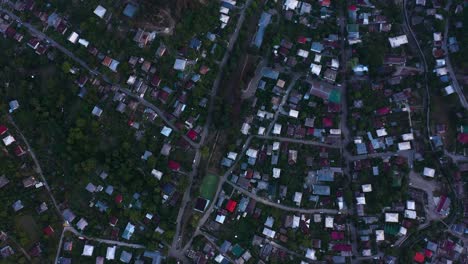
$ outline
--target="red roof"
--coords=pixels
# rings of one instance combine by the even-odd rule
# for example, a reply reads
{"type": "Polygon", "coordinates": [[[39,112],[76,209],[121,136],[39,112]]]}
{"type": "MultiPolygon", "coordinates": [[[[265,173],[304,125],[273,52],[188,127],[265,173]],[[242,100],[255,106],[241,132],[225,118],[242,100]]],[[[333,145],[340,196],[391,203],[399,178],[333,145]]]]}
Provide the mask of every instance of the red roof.
{"type": "Polygon", "coordinates": [[[53,228],[49,225],[48,227],[47,225],[47,227],[43,229],[44,234],[47,236],[51,236],[54,232],[53,228]]]}
{"type": "Polygon", "coordinates": [[[117,224],[118,220],[119,219],[114,216],[113,216],[111,217],[110,218],[109,223],[111,226],[115,226],[117,224]]]}
{"type": "Polygon", "coordinates": [[[329,7],[330,5],[331,0],[322,0],[321,2],[321,6],[324,6],[329,7]]]}
{"type": "Polygon", "coordinates": [[[379,109],[375,112],[379,115],[385,115],[390,113],[391,109],[390,107],[384,107],[379,109]]]}
{"type": "Polygon", "coordinates": [[[226,210],[232,213],[232,211],[233,213],[236,207],[237,203],[237,202],[233,200],[229,200],[226,206],[226,210]]]}
{"type": "Polygon", "coordinates": [[[424,255],[428,258],[431,258],[433,253],[431,250],[425,249],[424,255]]]}
{"type": "Polygon", "coordinates": [[[460,143],[464,144],[468,144],[468,133],[460,133],[459,135],[458,133],[457,139],[460,143]]]}
{"type": "Polygon", "coordinates": [[[447,197],[444,195],[442,195],[439,201],[439,203],[436,209],[437,212],[440,212],[444,205],[446,201],[447,197]]]}
{"type": "Polygon", "coordinates": [[[181,165],[177,162],[172,160],[169,160],[168,165],[168,167],[172,170],[176,171],[180,170],[181,165]]]}
{"type": "Polygon", "coordinates": [[[333,240],[340,240],[344,239],[344,232],[333,231],[331,234],[332,241],[333,240]]]}
{"type": "Polygon", "coordinates": [[[187,136],[193,141],[197,139],[198,137],[198,136],[197,132],[192,129],[188,131],[187,136]]]}
{"type": "Polygon", "coordinates": [[[151,84],[154,86],[159,86],[161,82],[161,79],[158,77],[160,76],[154,75],[152,79],[151,84]]]}
{"type": "Polygon", "coordinates": [[[423,263],[425,259],[424,255],[421,253],[417,252],[414,257],[414,261],[415,261],[419,263],[423,263]]]}
{"type": "Polygon", "coordinates": [[[357,9],[355,5],[350,5],[348,8],[349,11],[356,11],[357,9]]]}
{"type": "Polygon", "coordinates": [[[299,36],[297,40],[297,42],[301,44],[305,44],[307,42],[307,38],[303,36],[299,36]]]}
{"type": "Polygon", "coordinates": [[[21,146],[19,145],[17,145],[14,150],[16,156],[19,156],[17,157],[24,155],[25,153],[25,152],[21,146]]]}
{"type": "Polygon", "coordinates": [[[115,198],[115,202],[118,204],[122,203],[123,199],[123,196],[120,194],[118,194],[115,198]]]}
{"type": "Polygon", "coordinates": [[[326,117],[322,119],[323,123],[323,126],[326,127],[331,127],[333,126],[333,122],[331,118],[326,117]]]}
{"type": "Polygon", "coordinates": [[[340,252],[347,251],[352,251],[352,246],[348,244],[337,244],[333,246],[333,250],[338,251],[342,251],[340,252]]]}
{"type": "Polygon", "coordinates": [[[8,131],[8,128],[6,126],[2,125],[0,125],[0,135],[2,135],[8,131]]]}

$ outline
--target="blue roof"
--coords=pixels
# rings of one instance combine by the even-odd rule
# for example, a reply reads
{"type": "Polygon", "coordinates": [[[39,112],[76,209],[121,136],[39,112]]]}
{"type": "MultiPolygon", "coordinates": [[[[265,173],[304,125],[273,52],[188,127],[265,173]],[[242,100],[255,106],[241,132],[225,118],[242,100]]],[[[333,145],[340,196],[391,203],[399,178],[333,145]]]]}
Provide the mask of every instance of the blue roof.
{"type": "Polygon", "coordinates": [[[129,3],[125,8],[123,12],[124,15],[128,17],[133,18],[137,10],[137,7],[136,6],[129,3]]]}
{"type": "Polygon", "coordinates": [[[221,6],[225,7],[229,9],[231,9],[235,8],[235,6],[227,2],[222,1],[221,4],[221,6]]]}
{"type": "Polygon", "coordinates": [[[194,49],[198,50],[201,46],[201,40],[197,39],[198,38],[193,38],[190,42],[190,46],[193,50],[194,49]]]}
{"type": "Polygon", "coordinates": [[[279,76],[279,72],[274,70],[271,68],[263,68],[262,71],[262,75],[263,77],[275,80],[277,80],[279,76]]]}
{"type": "Polygon", "coordinates": [[[367,153],[367,148],[365,144],[363,143],[357,143],[356,146],[357,150],[357,154],[360,155],[367,154],[368,152],[367,153]]]}
{"type": "Polygon", "coordinates": [[[254,45],[258,48],[260,48],[262,44],[266,27],[267,27],[271,20],[271,14],[264,12],[261,15],[258,26],[259,26],[258,30],[253,41],[254,45]]]}
{"type": "Polygon", "coordinates": [[[172,195],[175,190],[175,189],[174,185],[173,185],[169,183],[168,183],[164,185],[163,188],[163,192],[168,195],[172,195]]]}
{"type": "Polygon", "coordinates": [[[311,48],[312,51],[318,52],[320,53],[324,48],[323,44],[322,44],[319,42],[313,42],[311,48]]]}
{"type": "Polygon", "coordinates": [[[330,187],[326,185],[313,185],[313,194],[318,195],[330,195],[330,187]]]}

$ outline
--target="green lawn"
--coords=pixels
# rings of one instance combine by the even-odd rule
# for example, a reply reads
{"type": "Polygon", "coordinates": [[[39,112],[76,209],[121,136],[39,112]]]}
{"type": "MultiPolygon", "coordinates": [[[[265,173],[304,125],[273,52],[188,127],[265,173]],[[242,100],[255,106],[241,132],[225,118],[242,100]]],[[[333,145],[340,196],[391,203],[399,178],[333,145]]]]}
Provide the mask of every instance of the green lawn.
{"type": "Polygon", "coordinates": [[[200,189],[200,193],[203,198],[210,200],[213,198],[216,192],[218,181],[218,176],[211,174],[207,174],[203,179],[200,189]]]}

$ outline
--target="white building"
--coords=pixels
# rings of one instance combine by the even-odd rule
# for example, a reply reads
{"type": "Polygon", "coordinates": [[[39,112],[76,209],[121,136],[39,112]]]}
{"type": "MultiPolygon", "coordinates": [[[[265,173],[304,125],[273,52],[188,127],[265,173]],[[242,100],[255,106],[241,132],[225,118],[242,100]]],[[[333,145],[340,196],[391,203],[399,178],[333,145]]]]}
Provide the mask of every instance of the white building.
{"type": "Polygon", "coordinates": [[[388,38],[389,41],[392,48],[396,48],[408,43],[408,40],[406,35],[402,35],[400,36],[388,38]]]}
{"type": "Polygon", "coordinates": [[[426,167],[424,167],[423,174],[424,176],[432,178],[435,176],[435,169],[426,167]]]}

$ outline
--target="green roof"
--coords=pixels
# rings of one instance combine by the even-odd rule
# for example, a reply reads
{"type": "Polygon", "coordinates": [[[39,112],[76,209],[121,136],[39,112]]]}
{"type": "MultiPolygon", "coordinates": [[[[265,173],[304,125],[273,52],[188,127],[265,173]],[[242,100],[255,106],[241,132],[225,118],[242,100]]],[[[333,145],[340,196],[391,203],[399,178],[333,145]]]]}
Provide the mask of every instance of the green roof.
{"type": "Polygon", "coordinates": [[[463,130],[460,132],[464,133],[468,133],[468,125],[463,125],[461,130],[463,130]]]}
{"type": "Polygon", "coordinates": [[[330,93],[329,98],[328,100],[334,103],[340,103],[341,101],[341,95],[340,91],[336,90],[332,90],[330,93]]]}
{"type": "Polygon", "coordinates": [[[395,224],[386,224],[384,227],[384,232],[390,235],[394,235],[398,234],[400,228],[399,225],[395,224]]]}
{"type": "Polygon", "coordinates": [[[236,257],[240,257],[244,251],[244,249],[238,244],[236,244],[236,246],[235,244],[231,250],[232,254],[236,257]]]}

